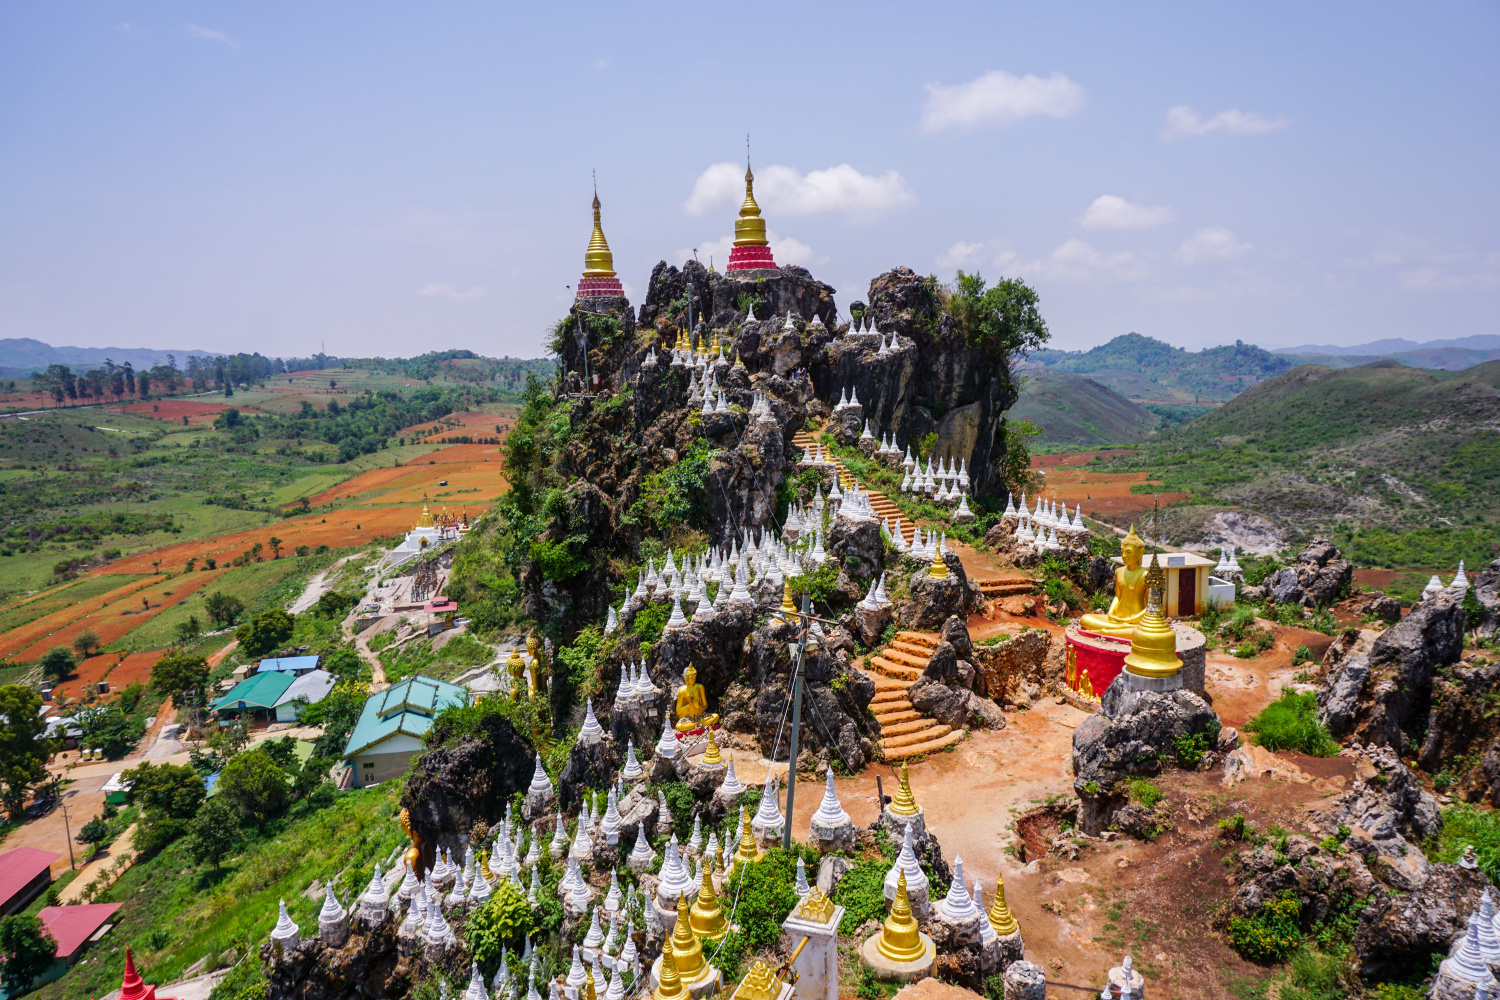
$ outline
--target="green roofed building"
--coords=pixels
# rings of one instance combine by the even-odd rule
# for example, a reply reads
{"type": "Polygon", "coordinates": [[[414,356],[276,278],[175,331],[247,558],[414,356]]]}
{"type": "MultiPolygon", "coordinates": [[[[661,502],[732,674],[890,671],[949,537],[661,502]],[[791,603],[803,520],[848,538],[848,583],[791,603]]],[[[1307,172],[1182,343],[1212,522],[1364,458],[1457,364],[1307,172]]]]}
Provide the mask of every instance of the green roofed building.
{"type": "Polygon", "coordinates": [[[274,721],[276,703],[297,678],[291,672],[272,671],[251,675],[234,686],[227,694],[213,702],[211,706],[220,719],[233,718],[248,715],[251,720],[269,722],[274,721]]]}
{"type": "Polygon", "coordinates": [[[366,787],[405,774],[412,760],[422,749],[422,739],[437,715],[448,707],[468,705],[468,692],[462,687],[419,675],[406,679],[369,697],[348,742],[343,758],[350,764],[353,774],[353,787],[366,787]]]}

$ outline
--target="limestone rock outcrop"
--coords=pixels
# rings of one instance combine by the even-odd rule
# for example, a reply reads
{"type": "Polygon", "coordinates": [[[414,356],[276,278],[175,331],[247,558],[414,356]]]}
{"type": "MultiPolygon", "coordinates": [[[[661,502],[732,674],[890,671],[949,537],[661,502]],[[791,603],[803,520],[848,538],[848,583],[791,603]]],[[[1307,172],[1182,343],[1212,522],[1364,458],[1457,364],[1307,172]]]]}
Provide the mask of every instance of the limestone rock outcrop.
{"type": "Polygon", "coordinates": [[[1309,608],[1324,607],[1332,603],[1346,592],[1352,581],[1352,564],[1342,558],[1337,548],[1326,539],[1316,538],[1298,555],[1295,563],[1281,568],[1265,581],[1264,587],[1267,596],[1278,604],[1299,604],[1309,608]]]}

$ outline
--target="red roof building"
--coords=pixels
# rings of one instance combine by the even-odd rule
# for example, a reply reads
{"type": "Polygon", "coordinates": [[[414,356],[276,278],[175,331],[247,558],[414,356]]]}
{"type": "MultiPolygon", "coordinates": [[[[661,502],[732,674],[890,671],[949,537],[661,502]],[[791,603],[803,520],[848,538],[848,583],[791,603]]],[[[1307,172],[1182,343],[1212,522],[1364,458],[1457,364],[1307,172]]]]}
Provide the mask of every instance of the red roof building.
{"type": "Polygon", "coordinates": [[[107,904],[81,904],[44,907],[38,915],[46,930],[57,941],[57,957],[71,966],[82,953],[90,941],[122,905],[111,903],[107,904]]]}
{"type": "Polygon", "coordinates": [[[0,916],[13,914],[22,910],[52,883],[50,865],[62,855],[34,848],[19,848],[0,855],[0,916]]]}

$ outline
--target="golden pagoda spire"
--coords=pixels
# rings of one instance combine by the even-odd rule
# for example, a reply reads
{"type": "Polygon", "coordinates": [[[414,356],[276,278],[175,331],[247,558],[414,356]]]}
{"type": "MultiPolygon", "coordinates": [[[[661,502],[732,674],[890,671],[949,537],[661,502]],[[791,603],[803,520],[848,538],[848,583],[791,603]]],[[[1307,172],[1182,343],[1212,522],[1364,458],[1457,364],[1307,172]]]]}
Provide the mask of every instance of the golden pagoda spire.
{"type": "Polygon", "coordinates": [[[761,216],[761,211],[754,197],[753,188],[753,173],[749,165],[747,155],[747,168],[745,176],[745,199],[739,212],[739,216],[735,222],[735,235],[734,246],[768,246],[765,221],[761,216]]]}
{"type": "Polygon", "coordinates": [[[764,850],[760,848],[755,839],[748,814],[744,814],[744,819],[739,847],[733,858],[736,864],[743,862],[755,863],[761,860],[765,854],[764,850]]]}
{"type": "Polygon", "coordinates": [[[718,901],[713,884],[713,868],[714,860],[712,856],[705,859],[702,874],[702,886],[690,910],[689,922],[693,932],[701,939],[715,941],[724,937],[729,928],[718,901]]]}
{"type": "Polygon", "coordinates": [[[423,528],[431,528],[435,526],[435,521],[426,502],[426,499],[424,495],[424,504],[418,527],[423,528]]]}
{"type": "Polygon", "coordinates": [[[582,1000],[597,1000],[596,984],[592,974],[592,965],[586,965],[586,976],[582,1000]]]}
{"type": "Polygon", "coordinates": [[[876,945],[878,952],[888,960],[898,963],[913,962],[923,958],[927,952],[927,946],[921,937],[918,924],[911,911],[904,868],[899,872],[895,896],[888,916],[885,921],[876,945]]]}
{"type": "Polygon", "coordinates": [[[784,591],[782,604],[779,610],[781,614],[791,617],[795,617],[800,614],[799,610],[794,601],[789,577],[784,582],[784,591]]]}
{"type": "Polygon", "coordinates": [[[919,809],[911,789],[907,762],[903,761],[901,767],[898,786],[888,810],[892,815],[903,816],[915,816],[919,814],[919,809]]]}
{"type": "Polygon", "coordinates": [[[1151,564],[1146,577],[1148,599],[1146,612],[1132,633],[1130,652],[1124,659],[1125,666],[1134,674],[1145,677],[1169,677],[1178,673],[1182,665],[1176,653],[1176,634],[1168,624],[1162,610],[1162,601],[1165,588],[1165,578],[1157,554],[1153,553],[1151,564]]]}
{"type": "Polygon", "coordinates": [[[997,875],[997,882],[995,900],[987,915],[988,920],[997,934],[1003,936],[1011,934],[1019,930],[1018,924],[1006,903],[1003,875],[997,875]]]}
{"type": "Polygon", "coordinates": [[[782,983],[774,974],[770,966],[763,961],[757,959],[731,995],[734,1000],[775,1000],[781,991],[782,983]]]}
{"type": "Polygon", "coordinates": [[[481,849],[480,856],[480,872],[486,881],[494,881],[494,875],[488,863],[489,857],[489,852],[481,849]]]}
{"type": "Polygon", "coordinates": [[[942,579],[947,577],[949,573],[942,548],[942,544],[940,541],[935,549],[933,560],[929,572],[929,578],[936,579],[942,579]]]}
{"type": "Polygon", "coordinates": [[[664,944],[664,951],[670,949],[673,955],[678,974],[684,984],[694,984],[707,973],[708,968],[703,956],[701,943],[689,924],[688,907],[685,894],[678,896],[676,922],[669,941],[664,944]]]}
{"type": "Polygon", "coordinates": [[[686,1000],[688,993],[680,978],[669,941],[662,951],[658,986],[654,993],[654,1000],[686,1000]]]}
{"type": "Polygon", "coordinates": [[[596,186],[592,204],[593,214],[593,229],[586,252],[584,276],[608,278],[617,275],[613,268],[612,254],[602,229],[601,218],[601,204],[598,198],[596,186]]]}
{"type": "Polygon", "coordinates": [[[723,762],[723,758],[717,745],[713,725],[706,726],[708,733],[708,746],[701,761],[702,765],[713,767],[723,762]]]}

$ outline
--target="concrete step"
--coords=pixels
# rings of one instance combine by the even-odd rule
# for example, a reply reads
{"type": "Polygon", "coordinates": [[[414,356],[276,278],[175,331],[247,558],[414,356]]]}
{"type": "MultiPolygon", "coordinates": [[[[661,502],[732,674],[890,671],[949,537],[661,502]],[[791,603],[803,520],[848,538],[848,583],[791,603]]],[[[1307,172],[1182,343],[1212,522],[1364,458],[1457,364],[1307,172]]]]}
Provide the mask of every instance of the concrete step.
{"type": "Polygon", "coordinates": [[[887,645],[886,649],[901,652],[924,660],[930,658],[934,648],[900,640],[896,640],[887,645]]]}
{"type": "Polygon", "coordinates": [[[894,662],[878,655],[872,658],[871,665],[882,673],[890,677],[912,681],[921,676],[922,669],[920,668],[894,662]]]}
{"type": "Polygon", "coordinates": [[[916,732],[926,731],[930,726],[934,724],[934,720],[925,717],[921,717],[911,720],[881,726],[881,738],[894,737],[916,732]]]}
{"type": "Polygon", "coordinates": [[[940,637],[937,633],[909,631],[900,631],[895,637],[898,641],[923,645],[930,649],[935,647],[940,637]]]}
{"type": "Polygon", "coordinates": [[[911,682],[906,680],[894,678],[872,670],[867,670],[860,668],[860,672],[874,682],[877,697],[884,693],[904,693],[910,686],[911,682]]]}
{"type": "Polygon", "coordinates": [[[870,710],[876,716],[877,720],[912,711],[913,707],[909,700],[902,698],[897,700],[879,703],[871,703],[870,710]]]}
{"type": "Polygon", "coordinates": [[[924,650],[920,653],[913,653],[887,646],[881,655],[888,660],[901,664],[919,669],[924,669],[931,655],[932,650],[924,650]]]}
{"type": "Polygon", "coordinates": [[[896,735],[882,738],[881,743],[882,748],[887,750],[934,741],[952,732],[952,728],[944,724],[935,723],[928,720],[931,724],[922,730],[906,734],[896,735]]]}
{"type": "Polygon", "coordinates": [[[882,746],[882,754],[887,762],[904,760],[938,751],[950,746],[954,745],[963,739],[964,735],[962,730],[954,730],[937,739],[918,744],[892,748],[887,750],[882,746]]]}
{"type": "Polygon", "coordinates": [[[925,722],[932,721],[921,716],[913,709],[909,708],[903,711],[890,713],[889,715],[877,714],[876,719],[882,728],[882,732],[891,724],[921,719],[925,722]]]}
{"type": "Polygon", "coordinates": [[[886,705],[895,702],[906,702],[905,688],[898,686],[882,690],[877,690],[870,703],[873,710],[877,710],[877,706],[886,705]]]}

